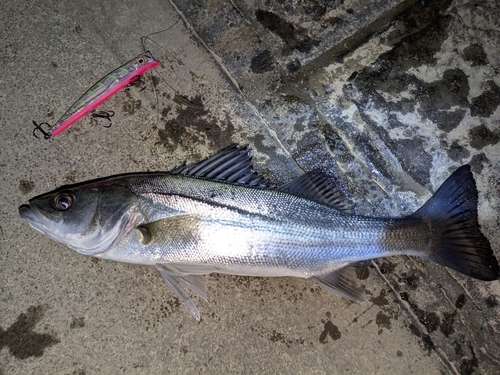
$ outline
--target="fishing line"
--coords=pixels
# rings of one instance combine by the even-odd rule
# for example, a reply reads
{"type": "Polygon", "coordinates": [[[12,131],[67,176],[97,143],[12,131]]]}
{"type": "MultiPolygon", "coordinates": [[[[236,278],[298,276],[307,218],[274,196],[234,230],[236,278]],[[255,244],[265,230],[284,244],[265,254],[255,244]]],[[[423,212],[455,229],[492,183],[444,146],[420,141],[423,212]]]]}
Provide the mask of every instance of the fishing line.
{"type": "MultiPolygon", "coordinates": [[[[155,115],[156,119],[155,123],[145,137],[137,137],[133,131],[131,132],[124,127],[124,132],[133,139],[143,141],[149,139],[158,128],[161,116],[160,113],[160,96],[155,78],[160,81],[174,93],[172,101],[180,105],[184,105],[199,110],[203,110],[204,106],[192,101],[184,95],[181,94],[163,75],[156,66],[144,75],[151,84],[154,94],[154,98],[156,109],[155,115]]],[[[184,62],[175,55],[157,40],[153,39],[154,36],[159,36],[167,32],[180,23],[181,17],[179,16],[175,22],[167,28],[142,36],[141,37],[141,45],[144,52],[148,52],[159,62],[158,66],[165,70],[167,62],[160,58],[157,59],[155,55],[151,52],[151,48],[148,48],[148,43],[156,49],[161,49],[166,55],[165,60],[169,61],[170,59],[180,67],[191,74],[191,72],[184,63],[184,62]]],[[[144,90],[147,87],[143,87],[140,91],[144,90]]]]}
{"type": "MultiPolygon", "coordinates": [[[[171,29],[177,25],[181,19],[180,15],[175,23],[165,29],[151,33],[147,35],[141,37],[141,44],[144,51],[148,51],[147,44],[148,40],[152,44],[156,46],[164,51],[176,61],[178,65],[183,67],[187,71],[189,72],[189,70],[183,62],[173,54],[165,47],[160,43],[153,39],[152,40],[152,36],[162,34],[171,29]]],[[[158,75],[162,82],[172,90],[176,94],[173,100],[179,104],[187,105],[196,109],[203,109],[205,106],[194,103],[182,94],[177,90],[160,74],[156,68],[152,68],[158,75]]],[[[161,67],[164,68],[163,63],[160,58],[159,62],[161,67]]]]}

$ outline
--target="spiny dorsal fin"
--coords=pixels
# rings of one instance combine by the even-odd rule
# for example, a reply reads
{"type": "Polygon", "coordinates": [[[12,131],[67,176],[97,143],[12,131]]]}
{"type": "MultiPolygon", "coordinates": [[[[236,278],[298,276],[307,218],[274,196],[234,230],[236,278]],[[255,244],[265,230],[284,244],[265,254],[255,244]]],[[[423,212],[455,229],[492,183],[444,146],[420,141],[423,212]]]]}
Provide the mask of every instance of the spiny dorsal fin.
{"type": "Polygon", "coordinates": [[[243,184],[251,186],[267,186],[265,180],[253,169],[252,158],[247,144],[239,148],[237,143],[234,143],[216,153],[216,154],[201,161],[186,165],[185,163],[169,172],[176,175],[183,175],[233,183],[243,184]]]}
{"type": "Polygon", "coordinates": [[[278,189],[281,191],[286,192],[328,205],[340,211],[347,213],[353,213],[353,204],[347,197],[344,192],[340,189],[340,183],[336,178],[325,170],[321,169],[315,169],[283,185],[278,189]]]}

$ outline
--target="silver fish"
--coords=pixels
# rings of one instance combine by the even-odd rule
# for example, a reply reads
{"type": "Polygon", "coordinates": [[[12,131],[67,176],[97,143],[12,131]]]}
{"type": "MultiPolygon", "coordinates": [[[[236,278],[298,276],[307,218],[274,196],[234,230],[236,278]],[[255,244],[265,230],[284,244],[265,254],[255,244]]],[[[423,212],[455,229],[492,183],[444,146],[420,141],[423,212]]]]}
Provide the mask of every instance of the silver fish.
{"type": "Polygon", "coordinates": [[[323,170],[312,171],[278,188],[268,186],[253,168],[249,148],[232,145],[213,156],[198,163],[181,166],[169,172],[125,174],[64,187],[34,198],[19,208],[20,215],[35,229],[81,253],[100,258],[155,267],[180,300],[184,302],[196,319],[200,319],[199,311],[184,289],[190,289],[203,299],[207,299],[204,276],[213,272],[249,276],[290,276],[310,279],[329,290],[355,301],[368,301],[353,273],[353,265],[370,259],[395,255],[411,255],[427,258],[477,279],[489,281],[499,279],[499,267],[488,240],[480,231],[477,220],[477,189],[469,166],[462,166],[449,177],[430,200],[414,214],[401,218],[375,218],[354,215],[335,178],[323,170]]]}

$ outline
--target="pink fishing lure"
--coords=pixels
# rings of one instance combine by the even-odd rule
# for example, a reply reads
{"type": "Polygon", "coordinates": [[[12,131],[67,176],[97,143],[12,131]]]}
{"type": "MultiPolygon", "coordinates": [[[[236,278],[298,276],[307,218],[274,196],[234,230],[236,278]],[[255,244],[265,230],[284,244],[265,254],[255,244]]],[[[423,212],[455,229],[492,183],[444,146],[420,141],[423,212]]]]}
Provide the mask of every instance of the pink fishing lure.
{"type": "Polygon", "coordinates": [[[80,97],[47,132],[43,131],[40,126],[34,122],[36,129],[40,130],[47,139],[57,135],[84,116],[90,112],[119,91],[131,83],[148,70],[160,64],[148,51],[139,55],[105,76],[95,84],[80,97]]]}

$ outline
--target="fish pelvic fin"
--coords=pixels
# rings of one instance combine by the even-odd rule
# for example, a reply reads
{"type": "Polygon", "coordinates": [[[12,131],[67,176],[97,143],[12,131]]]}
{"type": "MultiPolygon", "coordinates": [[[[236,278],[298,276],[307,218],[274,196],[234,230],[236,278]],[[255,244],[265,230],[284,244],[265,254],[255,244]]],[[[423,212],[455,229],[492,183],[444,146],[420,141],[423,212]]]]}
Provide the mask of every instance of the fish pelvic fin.
{"type": "Polygon", "coordinates": [[[176,275],[172,273],[162,265],[157,265],[156,267],[164,280],[174,292],[179,301],[188,309],[197,321],[200,321],[200,313],[193,301],[183,288],[183,286],[191,290],[207,302],[206,286],[204,276],[198,275],[176,275]]]}
{"type": "Polygon", "coordinates": [[[477,220],[478,216],[477,210],[478,194],[475,181],[469,165],[464,165],[456,170],[441,186],[434,195],[415,213],[411,217],[425,220],[430,223],[435,234],[432,248],[427,257],[440,264],[477,279],[487,281],[499,280],[499,265],[488,240],[482,233],[477,220]]]}
{"type": "Polygon", "coordinates": [[[321,286],[329,291],[333,292],[342,296],[355,302],[369,302],[360,283],[356,276],[355,267],[353,266],[347,266],[325,275],[311,277],[311,280],[314,281],[321,286]]]}

